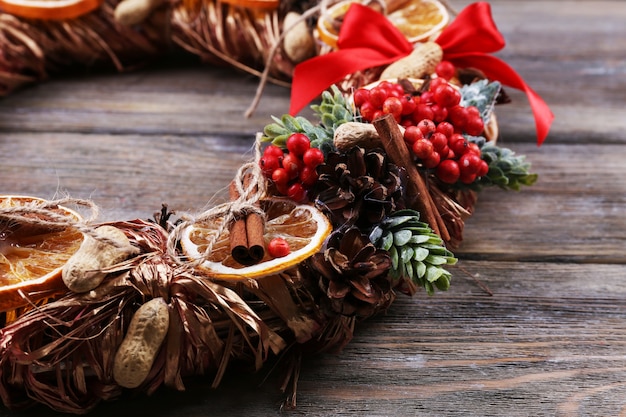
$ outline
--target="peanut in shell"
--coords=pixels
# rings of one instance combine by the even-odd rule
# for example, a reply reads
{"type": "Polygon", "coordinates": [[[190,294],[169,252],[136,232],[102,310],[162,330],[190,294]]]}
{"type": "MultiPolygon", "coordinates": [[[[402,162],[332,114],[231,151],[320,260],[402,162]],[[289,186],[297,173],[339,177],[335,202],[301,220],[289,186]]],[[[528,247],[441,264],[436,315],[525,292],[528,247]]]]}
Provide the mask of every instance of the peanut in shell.
{"type": "Polygon", "coordinates": [[[427,75],[434,73],[437,65],[443,59],[443,49],[435,42],[424,42],[426,43],[417,44],[411,54],[389,65],[381,74],[380,79],[422,78],[427,75]]]}

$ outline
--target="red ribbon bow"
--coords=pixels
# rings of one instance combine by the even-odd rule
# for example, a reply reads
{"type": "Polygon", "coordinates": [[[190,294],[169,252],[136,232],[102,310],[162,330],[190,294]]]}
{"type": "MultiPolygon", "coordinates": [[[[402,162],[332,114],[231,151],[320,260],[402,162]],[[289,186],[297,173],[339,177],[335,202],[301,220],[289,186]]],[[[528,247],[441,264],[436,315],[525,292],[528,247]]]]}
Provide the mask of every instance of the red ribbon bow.
{"type": "MultiPolygon", "coordinates": [[[[297,65],[294,72],[291,94],[290,114],[295,115],[329,86],[340,81],[347,75],[361,70],[391,63],[411,53],[414,47],[394,25],[381,14],[368,7],[356,3],[351,5],[345,16],[339,35],[337,51],[312,58],[297,65]]],[[[489,54],[497,51],[505,47],[505,41],[492,20],[490,5],[484,1],[468,5],[441,34],[436,40],[444,52],[444,58],[459,67],[473,67],[481,70],[488,79],[499,81],[503,84],[526,92],[535,120],[538,146],[542,144],[546,137],[554,117],[548,106],[538,94],[528,86],[519,74],[501,59],[489,54]]]]}

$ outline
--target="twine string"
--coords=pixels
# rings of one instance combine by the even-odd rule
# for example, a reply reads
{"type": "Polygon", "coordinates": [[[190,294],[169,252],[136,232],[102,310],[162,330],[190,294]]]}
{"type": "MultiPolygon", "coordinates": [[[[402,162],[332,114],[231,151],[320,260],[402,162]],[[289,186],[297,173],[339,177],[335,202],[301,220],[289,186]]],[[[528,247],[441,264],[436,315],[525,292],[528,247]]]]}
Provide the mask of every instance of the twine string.
{"type": "MultiPolygon", "coordinates": [[[[52,229],[57,228],[73,228],[97,240],[107,243],[116,247],[120,247],[120,243],[101,235],[96,232],[97,226],[93,223],[99,217],[99,207],[91,200],[67,197],[60,199],[48,201],[42,200],[35,200],[19,206],[4,207],[0,207],[0,223],[6,224],[9,230],[14,225],[24,224],[52,229]],[[78,206],[87,208],[91,214],[85,219],[81,219],[58,210],[59,206],[78,206]]],[[[10,231],[5,236],[10,237],[10,231]]]]}
{"type": "Polygon", "coordinates": [[[233,181],[239,197],[235,199],[213,207],[195,216],[185,216],[182,221],[169,233],[167,244],[168,255],[178,264],[182,266],[196,267],[208,260],[217,241],[224,232],[229,229],[233,222],[250,214],[254,213],[265,218],[265,213],[257,204],[266,194],[266,182],[259,164],[261,156],[261,133],[256,136],[254,159],[242,165],[238,170],[233,181]],[[181,238],[184,229],[198,223],[208,222],[221,218],[222,222],[208,241],[206,248],[199,258],[191,260],[180,257],[178,251],[178,243],[181,238]]]}

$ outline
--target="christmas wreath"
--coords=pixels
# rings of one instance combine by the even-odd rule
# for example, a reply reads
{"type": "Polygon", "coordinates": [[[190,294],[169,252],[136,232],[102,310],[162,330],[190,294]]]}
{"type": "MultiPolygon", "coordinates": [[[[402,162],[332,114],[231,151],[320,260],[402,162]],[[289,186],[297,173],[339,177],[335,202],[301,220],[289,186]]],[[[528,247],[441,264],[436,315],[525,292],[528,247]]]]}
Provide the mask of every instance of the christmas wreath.
{"type": "MultiPolygon", "coordinates": [[[[435,0],[371,3],[276,3],[270,0],[154,2],[128,0],[86,4],[69,2],[52,10],[0,0],[7,13],[0,15],[0,83],[4,93],[78,64],[112,62],[121,69],[131,61],[157,55],[162,44],[174,44],[205,58],[259,74],[263,82],[292,80],[290,113],[271,119],[255,139],[255,158],[241,167],[230,185],[230,200],[202,212],[178,217],[165,206],[151,219],[98,223],[98,207],[91,201],[70,198],[54,201],[22,196],[0,196],[0,310],[4,314],[0,335],[0,397],[7,408],[16,409],[39,403],[63,412],[85,413],[102,401],[117,398],[129,390],[150,394],[163,385],[180,390],[191,375],[206,375],[216,387],[232,362],[257,371],[270,357],[288,356],[284,388],[297,381],[299,357],[317,352],[338,351],[350,341],[356,324],[388,308],[398,294],[444,291],[451,285],[450,267],[458,261],[452,251],[462,243],[464,222],[472,213],[479,191],[491,186],[515,191],[536,181],[524,157],[497,145],[498,129],[493,107],[508,100],[503,85],[526,91],[535,118],[539,146],[546,137],[553,116],[545,103],[509,65],[490,54],[505,46],[485,2],[470,5],[449,22],[450,10],[435,0]],[[297,115],[310,102],[316,120],[297,115]],[[417,31],[415,19],[427,28],[417,31]]],[[[289,401],[295,405],[295,389],[289,401]]]]}

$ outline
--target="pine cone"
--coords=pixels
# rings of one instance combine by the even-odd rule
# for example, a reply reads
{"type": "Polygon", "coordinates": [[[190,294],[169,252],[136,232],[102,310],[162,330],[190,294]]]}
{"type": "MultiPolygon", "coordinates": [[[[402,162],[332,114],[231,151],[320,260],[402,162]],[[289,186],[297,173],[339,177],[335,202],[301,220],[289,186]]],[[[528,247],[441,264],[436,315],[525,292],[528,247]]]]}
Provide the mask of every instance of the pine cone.
{"type": "Polygon", "coordinates": [[[346,225],[355,225],[364,231],[368,231],[388,214],[404,207],[404,193],[406,181],[405,170],[388,161],[385,153],[380,148],[367,151],[359,147],[355,147],[344,153],[329,153],[326,162],[318,167],[319,180],[317,184],[311,191],[310,197],[318,208],[328,214],[336,228],[346,225]]]}
{"type": "Polygon", "coordinates": [[[368,317],[388,307],[395,298],[388,272],[391,265],[391,260],[387,252],[376,248],[370,241],[368,237],[360,232],[355,226],[344,232],[336,230],[330,237],[325,250],[314,255],[308,260],[308,265],[312,271],[319,274],[319,286],[327,297],[322,296],[320,303],[321,307],[326,307],[327,313],[337,313],[348,316],[356,316],[360,318],[368,317]]]}
{"type": "Polygon", "coordinates": [[[384,219],[380,224],[373,229],[369,237],[376,247],[389,252],[392,264],[390,274],[394,280],[394,285],[403,286],[405,292],[414,293],[415,287],[411,283],[425,288],[429,295],[434,294],[435,288],[445,290],[449,289],[451,273],[444,268],[445,265],[453,265],[458,261],[452,253],[444,247],[442,239],[425,223],[419,221],[419,212],[412,210],[401,210],[384,219]]]}

